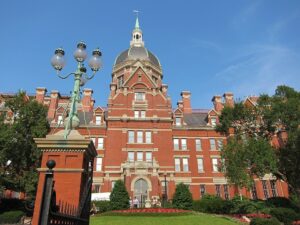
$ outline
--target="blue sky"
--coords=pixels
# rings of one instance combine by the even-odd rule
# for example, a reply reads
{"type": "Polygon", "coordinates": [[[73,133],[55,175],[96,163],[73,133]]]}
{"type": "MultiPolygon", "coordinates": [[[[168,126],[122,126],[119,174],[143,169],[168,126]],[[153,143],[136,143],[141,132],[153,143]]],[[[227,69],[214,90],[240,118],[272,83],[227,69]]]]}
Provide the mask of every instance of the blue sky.
{"type": "Polygon", "coordinates": [[[33,94],[36,87],[46,87],[49,92],[54,89],[67,94],[72,90],[73,79],[60,80],[49,63],[55,48],[62,46],[66,52],[67,65],[63,71],[65,73],[73,72],[76,64],[73,55],[77,42],[83,39],[87,44],[89,53],[96,47],[100,47],[103,53],[103,69],[85,86],[93,89],[97,105],[106,106],[113,63],[117,55],[128,47],[135,19],[133,12],[134,8],[140,10],[140,24],[144,34],[145,46],[158,56],[163,67],[164,83],[169,84],[169,91],[174,107],[179,99],[181,90],[191,90],[193,108],[211,108],[211,96],[230,91],[238,98],[263,93],[273,94],[277,85],[285,84],[300,90],[300,1],[267,0],[263,1],[250,0],[202,1],[176,1],[172,0],[130,1],[115,0],[105,1],[88,0],[84,1],[70,0],[32,1],[34,0],[18,1],[0,1],[1,50],[0,57],[1,71],[0,92],[15,92],[21,89],[33,94]]]}

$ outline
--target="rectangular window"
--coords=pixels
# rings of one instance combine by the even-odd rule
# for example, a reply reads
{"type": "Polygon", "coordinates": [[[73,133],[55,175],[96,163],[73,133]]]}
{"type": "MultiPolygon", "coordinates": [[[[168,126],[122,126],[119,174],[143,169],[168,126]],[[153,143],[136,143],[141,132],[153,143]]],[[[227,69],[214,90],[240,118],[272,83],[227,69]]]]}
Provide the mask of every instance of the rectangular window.
{"type": "Polygon", "coordinates": [[[274,180],[270,180],[270,183],[272,195],[273,197],[277,197],[279,195],[277,194],[276,181],[274,180]]]}
{"type": "Polygon", "coordinates": [[[57,122],[59,125],[63,125],[63,116],[61,115],[59,115],[57,121],[57,122]]]}
{"type": "Polygon", "coordinates": [[[130,162],[134,162],[134,152],[128,152],[128,161],[130,162]]]}
{"type": "Polygon", "coordinates": [[[173,139],[173,142],[174,150],[179,150],[179,139],[173,139]]]}
{"type": "Polygon", "coordinates": [[[135,93],[135,101],[144,101],[145,99],[145,93],[140,92],[136,92],[138,93],[135,93]]]}
{"type": "Polygon", "coordinates": [[[134,131],[128,131],[128,143],[134,143],[135,142],[135,138],[134,131]]]}
{"type": "Polygon", "coordinates": [[[137,161],[143,161],[143,152],[137,152],[137,161]]]}
{"type": "Polygon", "coordinates": [[[210,149],[212,150],[216,150],[215,139],[209,139],[210,143],[210,149]]]}
{"type": "Polygon", "coordinates": [[[253,200],[257,200],[258,199],[257,195],[257,191],[256,188],[255,183],[251,186],[251,190],[252,198],[253,200]]]}
{"type": "Polygon", "coordinates": [[[202,198],[204,196],[206,192],[205,186],[206,185],[202,184],[200,186],[200,194],[202,198]]]}
{"type": "Polygon", "coordinates": [[[224,192],[224,196],[226,200],[229,200],[230,196],[229,197],[229,192],[228,185],[226,184],[223,185],[224,192]]]}
{"type": "Polygon", "coordinates": [[[216,125],[216,118],[211,118],[211,123],[212,127],[215,127],[216,125]]]}
{"type": "Polygon", "coordinates": [[[139,118],[139,111],[134,111],[134,118],[139,118]]]}
{"type": "Polygon", "coordinates": [[[102,171],[102,159],[103,158],[100,157],[96,158],[96,171],[102,171]]]}
{"type": "Polygon", "coordinates": [[[143,131],[137,131],[137,143],[143,143],[143,131]]]}
{"type": "Polygon", "coordinates": [[[96,125],[101,125],[101,116],[96,116],[96,125]]]}
{"type": "Polygon", "coordinates": [[[175,158],[175,171],[177,171],[177,172],[181,170],[181,169],[180,166],[181,168],[180,163],[180,159],[179,158],[175,158]]]}
{"type": "Polygon", "coordinates": [[[182,158],[183,166],[183,170],[184,172],[188,172],[189,171],[188,158],[182,158]]]}
{"type": "Polygon", "coordinates": [[[146,116],[146,111],[140,111],[140,116],[141,118],[145,118],[146,116]]]}
{"type": "Polygon", "coordinates": [[[267,181],[265,180],[263,180],[262,183],[263,187],[263,191],[265,199],[268,199],[269,197],[268,189],[267,185],[267,181]]]}
{"type": "Polygon", "coordinates": [[[196,139],[195,141],[196,147],[196,151],[201,151],[202,149],[201,140],[200,139],[196,139]]]}
{"type": "Polygon", "coordinates": [[[116,181],[111,181],[112,189],[112,191],[115,185],[116,181]]]}
{"type": "Polygon", "coordinates": [[[183,150],[187,150],[187,140],[185,139],[181,139],[181,149],[183,150]]]}
{"type": "Polygon", "coordinates": [[[96,142],[96,138],[91,138],[91,141],[93,141],[94,146],[96,142]]]}
{"type": "Polygon", "coordinates": [[[223,140],[222,139],[218,139],[217,142],[218,146],[218,150],[221,150],[223,147],[223,140]]]}
{"type": "Polygon", "coordinates": [[[198,172],[203,172],[203,158],[197,158],[198,170],[198,172]]]}
{"type": "Polygon", "coordinates": [[[94,193],[100,193],[100,185],[94,185],[93,192],[94,193]]]}
{"type": "Polygon", "coordinates": [[[180,117],[176,117],[175,120],[175,125],[177,126],[181,126],[181,118],[180,117]]]}
{"type": "Polygon", "coordinates": [[[217,197],[221,197],[221,185],[215,185],[216,191],[216,195],[217,197]]]}
{"type": "Polygon", "coordinates": [[[212,158],[212,166],[213,172],[219,172],[218,163],[218,158],[212,158]]]}
{"type": "Polygon", "coordinates": [[[98,138],[98,144],[97,148],[100,149],[104,149],[104,139],[102,138],[98,138]]]}
{"type": "Polygon", "coordinates": [[[146,131],[145,136],[146,134],[146,143],[149,143],[147,144],[152,143],[152,136],[151,138],[152,134],[151,131],[146,131]]]}
{"type": "Polygon", "coordinates": [[[146,152],[146,161],[148,162],[152,162],[152,152],[146,152]]]}
{"type": "Polygon", "coordinates": [[[124,81],[124,76],[123,75],[119,77],[118,80],[118,87],[121,87],[123,85],[124,81]]]}

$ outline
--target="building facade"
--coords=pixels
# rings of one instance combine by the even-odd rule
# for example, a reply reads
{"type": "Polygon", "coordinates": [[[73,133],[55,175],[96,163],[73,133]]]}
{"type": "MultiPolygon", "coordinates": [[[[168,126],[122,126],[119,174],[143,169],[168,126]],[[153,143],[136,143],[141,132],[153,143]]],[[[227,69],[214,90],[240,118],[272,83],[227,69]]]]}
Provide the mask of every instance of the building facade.
{"type": "MultiPolygon", "coordinates": [[[[191,93],[187,91],[181,91],[181,99],[177,104],[177,108],[173,110],[171,100],[168,94],[168,85],[163,83],[163,75],[160,60],[144,46],[143,34],[137,18],[129,48],[118,55],[114,63],[113,68],[107,107],[96,107],[92,97],[93,91],[89,89],[84,89],[81,103],[78,105],[80,122],[79,132],[87,138],[93,141],[98,153],[94,166],[93,193],[111,192],[115,182],[120,179],[124,181],[131,198],[137,197],[142,203],[147,199],[166,197],[171,200],[177,183],[183,182],[188,185],[194,199],[198,199],[205,194],[214,194],[226,199],[231,198],[240,191],[234,186],[229,185],[223,173],[219,170],[220,156],[220,150],[226,143],[227,137],[223,136],[215,131],[215,127],[218,122],[218,118],[224,105],[234,106],[233,93],[226,93],[222,96],[216,96],[212,98],[213,108],[206,110],[193,109],[191,105],[191,93]]],[[[49,96],[45,88],[37,88],[35,97],[37,101],[49,106],[48,117],[51,127],[51,132],[56,133],[63,128],[63,122],[67,114],[70,100],[69,96],[64,96],[54,89],[49,96]]],[[[251,190],[241,190],[242,194],[250,198],[257,198],[264,199],[275,196],[289,196],[286,183],[276,180],[271,176],[266,175],[263,179],[255,179],[255,184],[251,190]]],[[[245,104],[255,105],[257,98],[250,97],[245,100],[245,104]]],[[[2,94],[2,99],[6,98],[2,94]]]]}

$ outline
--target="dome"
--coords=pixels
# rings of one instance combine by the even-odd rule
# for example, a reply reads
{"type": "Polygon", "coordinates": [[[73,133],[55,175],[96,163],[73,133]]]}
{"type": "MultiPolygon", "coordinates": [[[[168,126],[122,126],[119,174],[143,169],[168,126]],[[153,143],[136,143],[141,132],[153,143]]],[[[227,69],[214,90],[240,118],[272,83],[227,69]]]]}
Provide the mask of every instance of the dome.
{"type": "Polygon", "coordinates": [[[124,51],[120,54],[118,56],[115,61],[114,67],[115,66],[116,66],[127,61],[134,60],[139,60],[137,59],[148,61],[158,68],[162,68],[161,67],[160,63],[157,57],[143,46],[131,46],[130,48],[124,51]]]}

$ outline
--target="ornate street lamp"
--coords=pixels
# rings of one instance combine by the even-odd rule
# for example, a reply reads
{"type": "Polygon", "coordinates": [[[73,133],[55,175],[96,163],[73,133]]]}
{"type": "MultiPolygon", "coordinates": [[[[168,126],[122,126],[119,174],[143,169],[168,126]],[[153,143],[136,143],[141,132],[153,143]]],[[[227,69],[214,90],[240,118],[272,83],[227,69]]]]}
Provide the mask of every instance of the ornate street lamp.
{"type": "Polygon", "coordinates": [[[72,129],[79,127],[79,120],[77,112],[77,104],[80,100],[80,87],[85,85],[86,82],[94,77],[96,73],[100,69],[102,65],[101,60],[101,56],[102,54],[98,48],[94,50],[88,64],[93,72],[91,76],[88,76],[86,68],[83,63],[87,57],[86,47],[85,43],[81,41],[77,44],[77,48],[74,53],[74,59],[78,62],[76,71],[69,74],[65,76],[61,75],[60,72],[65,65],[65,61],[64,57],[65,51],[61,48],[56,49],[54,55],[51,59],[51,63],[54,68],[57,72],[57,75],[62,79],[67,79],[70,75],[74,75],[75,82],[71,98],[71,106],[70,111],[68,116],[64,122],[65,130],[64,138],[66,139],[72,129]]]}

